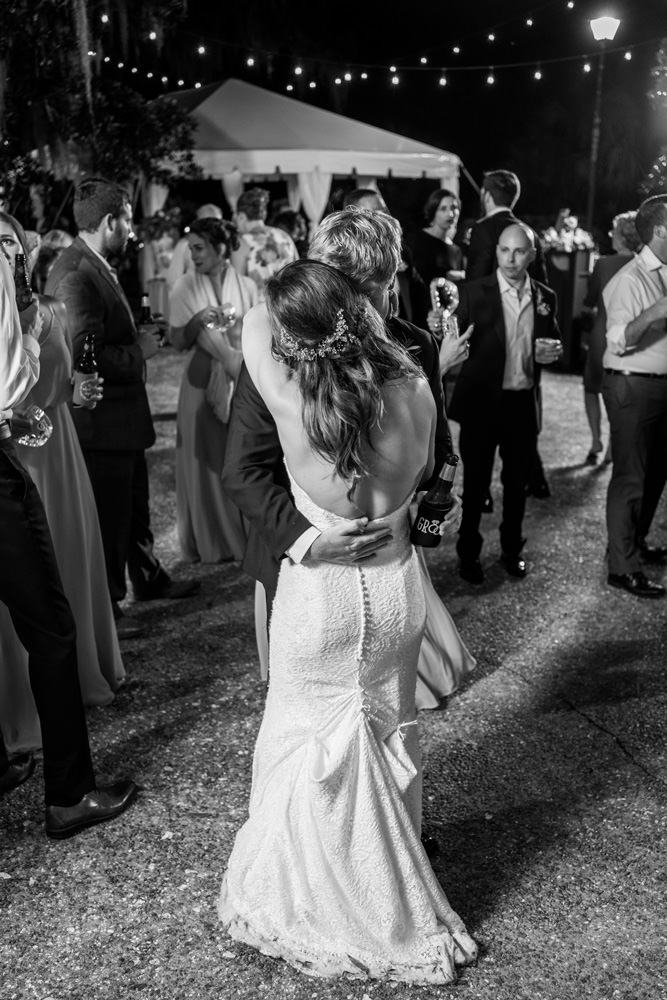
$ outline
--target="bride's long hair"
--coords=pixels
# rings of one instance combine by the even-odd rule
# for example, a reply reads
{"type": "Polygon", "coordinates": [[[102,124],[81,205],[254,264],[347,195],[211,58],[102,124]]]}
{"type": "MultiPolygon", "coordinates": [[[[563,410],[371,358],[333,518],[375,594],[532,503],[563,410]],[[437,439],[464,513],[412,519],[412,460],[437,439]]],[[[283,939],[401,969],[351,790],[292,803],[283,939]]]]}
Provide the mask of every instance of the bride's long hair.
{"type": "Polygon", "coordinates": [[[371,431],[380,424],[384,409],[382,387],[388,382],[421,375],[421,370],[407,350],[388,337],[383,320],[365,295],[359,292],[343,273],[324,263],[303,259],[286,266],[267,282],[266,299],[272,326],[272,351],[275,358],[288,367],[291,377],[296,378],[302,399],[302,414],[305,431],[315,451],[334,465],[337,474],[350,485],[350,494],[359,478],[368,474],[368,459],[372,450],[371,431]]]}

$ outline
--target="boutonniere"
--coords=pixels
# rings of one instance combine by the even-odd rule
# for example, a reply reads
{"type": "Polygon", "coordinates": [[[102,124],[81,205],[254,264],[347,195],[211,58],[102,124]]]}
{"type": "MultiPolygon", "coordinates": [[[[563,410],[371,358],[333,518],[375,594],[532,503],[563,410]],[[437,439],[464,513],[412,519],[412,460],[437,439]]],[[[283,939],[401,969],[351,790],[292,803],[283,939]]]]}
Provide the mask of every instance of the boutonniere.
{"type": "Polygon", "coordinates": [[[551,308],[549,304],[545,299],[543,295],[542,290],[538,287],[536,294],[536,312],[541,316],[549,316],[551,313],[551,308]]]}

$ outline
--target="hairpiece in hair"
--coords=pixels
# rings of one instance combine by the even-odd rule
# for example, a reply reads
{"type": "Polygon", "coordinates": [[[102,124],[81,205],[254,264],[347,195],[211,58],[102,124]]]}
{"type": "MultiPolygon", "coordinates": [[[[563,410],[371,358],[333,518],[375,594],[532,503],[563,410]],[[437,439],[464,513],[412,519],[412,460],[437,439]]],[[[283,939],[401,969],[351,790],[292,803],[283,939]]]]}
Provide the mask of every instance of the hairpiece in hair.
{"type": "Polygon", "coordinates": [[[283,355],[290,360],[311,362],[317,359],[329,358],[334,359],[343,356],[349,346],[358,343],[358,338],[350,331],[344,315],[344,311],[341,307],[336,314],[336,323],[334,331],[314,346],[306,346],[283,328],[280,329],[280,343],[283,355]]]}

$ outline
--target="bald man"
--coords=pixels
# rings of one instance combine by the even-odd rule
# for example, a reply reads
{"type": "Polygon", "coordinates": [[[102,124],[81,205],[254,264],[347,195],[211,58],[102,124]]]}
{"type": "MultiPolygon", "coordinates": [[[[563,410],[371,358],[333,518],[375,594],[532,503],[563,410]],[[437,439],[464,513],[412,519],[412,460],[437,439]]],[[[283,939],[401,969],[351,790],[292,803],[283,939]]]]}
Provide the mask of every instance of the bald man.
{"type": "Polygon", "coordinates": [[[457,546],[461,577],[471,584],[481,584],[485,578],[480,558],[483,541],[480,526],[483,504],[490,484],[496,448],[502,461],[503,513],[500,528],[501,558],[509,575],[523,579],[528,570],[522,551],[525,541],[522,534],[527,485],[535,452],[540,414],[539,385],[541,366],[557,361],[562,351],[556,317],[556,294],[545,285],[528,277],[528,270],[536,255],[534,231],[519,222],[504,228],[496,248],[497,268],[493,274],[462,285],[457,315],[461,330],[473,324],[469,354],[456,381],[449,412],[452,419],[460,423],[460,449],[464,467],[463,486],[463,515],[457,546]]]}

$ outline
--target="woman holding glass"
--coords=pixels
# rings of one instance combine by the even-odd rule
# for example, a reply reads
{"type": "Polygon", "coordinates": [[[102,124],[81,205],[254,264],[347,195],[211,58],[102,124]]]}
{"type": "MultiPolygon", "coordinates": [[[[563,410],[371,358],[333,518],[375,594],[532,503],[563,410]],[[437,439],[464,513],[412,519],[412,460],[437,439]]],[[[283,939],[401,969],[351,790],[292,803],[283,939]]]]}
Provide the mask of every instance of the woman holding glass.
{"type": "Polygon", "coordinates": [[[176,349],[190,352],[180,388],[177,423],[176,474],[177,531],[184,558],[189,561],[216,562],[242,559],[246,536],[241,513],[227,496],[221,482],[228,430],[229,409],[242,361],[240,335],[243,316],[258,300],[257,286],[250,278],[239,275],[229,262],[229,254],[239,246],[236,227],[215,217],[194,221],[187,236],[194,269],[177,280],[170,297],[170,341],[176,349]]]}

